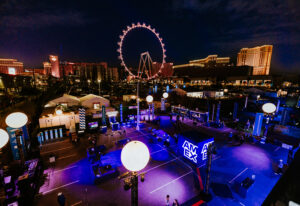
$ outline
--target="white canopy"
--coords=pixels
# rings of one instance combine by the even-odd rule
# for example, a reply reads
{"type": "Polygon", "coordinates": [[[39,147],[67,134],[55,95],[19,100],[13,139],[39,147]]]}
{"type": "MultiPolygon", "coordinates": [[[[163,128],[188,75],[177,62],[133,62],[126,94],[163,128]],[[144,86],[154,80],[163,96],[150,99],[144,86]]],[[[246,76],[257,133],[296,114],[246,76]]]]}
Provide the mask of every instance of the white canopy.
{"type": "Polygon", "coordinates": [[[188,93],[182,89],[178,88],[176,88],[172,90],[172,92],[176,92],[177,95],[184,96],[188,93]]]}
{"type": "Polygon", "coordinates": [[[108,99],[104,98],[103,97],[92,94],[89,94],[85,96],[80,98],[80,103],[81,101],[82,106],[89,108],[93,108],[93,107],[95,103],[99,103],[101,107],[102,106],[108,107],[110,103],[108,99]]]}
{"type": "Polygon", "coordinates": [[[67,106],[72,106],[77,105],[81,102],[80,101],[77,97],[71,95],[65,94],[63,96],[50,101],[44,106],[47,107],[54,107],[59,104],[67,104],[67,106]]]}
{"type": "Polygon", "coordinates": [[[245,92],[248,93],[261,94],[265,92],[261,90],[256,88],[248,88],[250,89],[246,89],[245,92]]]}

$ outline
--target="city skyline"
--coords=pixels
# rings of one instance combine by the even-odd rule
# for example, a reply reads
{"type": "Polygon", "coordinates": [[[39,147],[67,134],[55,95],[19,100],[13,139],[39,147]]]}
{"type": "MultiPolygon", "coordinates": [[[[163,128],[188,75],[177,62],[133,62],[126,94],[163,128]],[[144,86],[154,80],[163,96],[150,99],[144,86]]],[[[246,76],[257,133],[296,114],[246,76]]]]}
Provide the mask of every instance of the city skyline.
{"type": "MultiPolygon", "coordinates": [[[[271,72],[299,72],[300,64],[300,41],[298,37],[300,32],[299,16],[300,4],[295,1],[286,1],[244,2],[236,0],[228,1],[171,1],[143,3],[133,1],[127,2],[120,1],[99,3],[95,2],[84,3],[75,1],[53,2],[42,2],[34,1],[30,3],[26,2],[7,1],[0,6],[1,16],[0,38],[5,40],[0,47],[0,58],[15,58],[24,63],[25,67],[42,67],[42,62],[46,61],[49,54],[57,54],[61,60],[94,62],[107,61],[110,65],[120,67],[116,50],[119,36],[124,28],[134,22],[144,22],[152,25],[161,35],[166,45],[167,62],[174,62],[174,65],[187,62],[191,59],[203,58],[211,54],[218,54],[222,56],[228,56],[235,60],[241,48],[249,48],[266,44],[273,44],[273,52],[271,64],[271,72]]],[[[137,44],[146,40],[139,38],[137,44]]]]}

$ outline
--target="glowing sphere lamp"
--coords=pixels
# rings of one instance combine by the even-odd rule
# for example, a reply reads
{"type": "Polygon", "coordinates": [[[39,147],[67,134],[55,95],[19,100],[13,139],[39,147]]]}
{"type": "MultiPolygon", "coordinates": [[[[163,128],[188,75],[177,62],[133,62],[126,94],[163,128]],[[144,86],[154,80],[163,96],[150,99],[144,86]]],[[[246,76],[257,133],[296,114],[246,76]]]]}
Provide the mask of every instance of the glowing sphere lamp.
{"type": "Polygon", "coordinates": [[[272,103],[265,103],[262,107],[262,109],[265,113],[270,114],[275,112],[276,110],[276,106],[272,103]]]}
{"type": "Polygon", "coordinates": [[[20,128],[27,124],[28,120],[28,119],[27,115],[21,112],[15,112],[10,114],[6,117],[5,121],[8,126],[12,128],[20,128]]]}
{"type": "Polygon", "coordinates": [[[125,168],[130,171],[135,172],[137,172],[145,168],[148,163],[150,158],[150,154],[148,149],[147,146],[143,143],[139,141],[132,141],[128,143],[127,143],[122,150],[121,155],[121,161],[125,168]]]}
{"type": "Polygon", "coordinates": [[[167,92],[164,92],[163,94],[163,98],[165,98],[165,99],[169,97],[167,96],[169,96],[167,92]]]}
{"type": "Polygon", "coordinates": [[[7,143],[9,139],[9,135],[8,134],[5,130],[1,129],[0,130],[0,149],[4,147],[7,143]]]}
{"type": "Polygon", "coordinates": [[[146,97],[146,101],[149,103],[153,102],[153,96],[149,95],[146,97]]]}

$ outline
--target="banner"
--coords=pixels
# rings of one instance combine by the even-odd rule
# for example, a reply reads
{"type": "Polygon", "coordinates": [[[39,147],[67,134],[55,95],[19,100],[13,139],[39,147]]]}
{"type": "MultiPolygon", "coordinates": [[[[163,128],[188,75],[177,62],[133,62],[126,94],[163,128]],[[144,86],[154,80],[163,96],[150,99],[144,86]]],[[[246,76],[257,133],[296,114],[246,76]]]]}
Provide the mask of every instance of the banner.
{"type": "Polygon", "coordinates": [[[163,98],[161,98],[161,111],[165,111],[165,99],[163,98]]]}
{"type": "Polygon", "coordinates": [[[7,127],[7,131],[9,135],[10,143],[13,156],[14,160],[20,160],[20,156],[18,147],[17,138],[15,133],[16,129],[9,127],[7,127]]]}
{"type": "Polygon", "coordinates": [[[234,121],[237,117],[238,109],[238,102],[235,102],[234,105],[233,117],[234,121]]]}
{"type": "Polygon", "coordinates": [[[102,109],[102,125],[106,125],[106,116],[105,107],[103,104],[102,109]]]}
{"type": "Polygon", "coordinates": [[[120,121],[122,124],[123,120],[123,108],[121,103],[120,105],[120,121]]]}
{"type": "Polygon", "coordinates": [[[219,122],[220,118],[220,108],[221,104],[220,101],[217,105],[216,119],[216,122],[219,122]]]}
{"type": "Polygon", "coordinates": [[[265,114],[261,113],[256,113],[256,115],[253,131],[253,136],[260,136],[262,124],[263,122],[263,115],[265,114]]]}
{"type": "Polygon", "coordinates": [[[86,117],[85,110],[84,108],[79,108],[79,129],[81,130],[85,130],[86,128],[85,115],[86,117]]]}

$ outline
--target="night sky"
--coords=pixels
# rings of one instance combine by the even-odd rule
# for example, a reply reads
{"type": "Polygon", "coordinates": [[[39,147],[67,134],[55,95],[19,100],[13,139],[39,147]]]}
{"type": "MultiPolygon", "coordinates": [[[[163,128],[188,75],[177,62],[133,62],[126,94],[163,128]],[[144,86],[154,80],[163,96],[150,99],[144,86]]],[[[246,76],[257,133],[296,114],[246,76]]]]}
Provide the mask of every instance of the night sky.
{"type": "MultiPolygon", "coordinates": [[[[203,58],[210,54],[217,54],[221,56],[229,56],[236,60],[237,52],[243,47],[251,47],[264,44],[270,44],[274,45],[271,66],[271,71],[300,72],[300,0],[292,0],[192,0],[128,1],[124,0],[96,1],[80,1],[72,0],[68,1],[28,0],[2,0],[0,4],[0,58],[16,58],[24,63],[26,67],[42,67],[42,62],[47,60],[49,54],[59,54],[61,60],[74,61],[87,61],[92,62],[107,61],[110,66],[118,66],[119,62],[117,58],[117,43],[124,28],[134,22],[144,22],[153,26],[161,35],[166,46],[167,61],[176,64],[186,63],[192,59],[203,58]]],[[[133,65],[139,61],[139,53],[143,51],[149,51],[154,61],[159,61],[160,51],[156,39],[148,32],[140,30],[129,35],[124,47],[127,61],[133,65]]]]}

